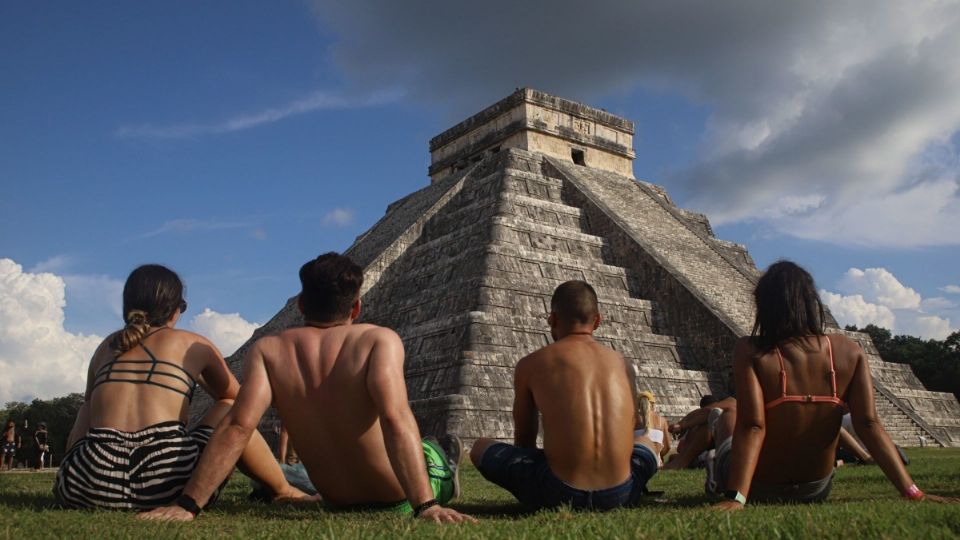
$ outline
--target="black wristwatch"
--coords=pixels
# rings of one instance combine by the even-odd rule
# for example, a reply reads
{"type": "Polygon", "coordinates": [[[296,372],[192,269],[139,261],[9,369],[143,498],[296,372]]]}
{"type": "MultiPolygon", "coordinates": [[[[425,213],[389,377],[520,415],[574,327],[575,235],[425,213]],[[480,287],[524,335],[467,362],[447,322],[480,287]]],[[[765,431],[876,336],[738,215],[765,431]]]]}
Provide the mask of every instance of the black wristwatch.
{"type": "Polygon", "coordinates": [[[196,517],[202,512],[202,509],[193,498],[185,494],[181,494],[175,501],[176,505],[191,513],[196,517]]]}

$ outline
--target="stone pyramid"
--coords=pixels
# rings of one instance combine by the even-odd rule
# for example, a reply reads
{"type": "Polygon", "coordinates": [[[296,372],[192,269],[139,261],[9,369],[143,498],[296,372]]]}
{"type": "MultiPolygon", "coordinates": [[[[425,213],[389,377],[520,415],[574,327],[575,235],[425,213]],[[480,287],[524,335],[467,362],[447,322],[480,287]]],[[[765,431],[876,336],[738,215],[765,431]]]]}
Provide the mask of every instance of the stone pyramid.
{"type": "MultiPolygon", "coordinates": [[[[567,279],[583,279],[596,287],[605,319],[596,338],[622,353],[637,369],[640,387],[655,392],[661,412],[673,419],[696,407],[702,394],[728,394],[734,340],[751,332],[754,314],[752,291],[759,273],[744,246],[715,238],[706,216],[678,208],[662,187],[633,179],[633,123],[608,113],[531,89],[521,89],[431,140],[430,185],[389,205],[384,217],[358,238],[345,253],[365,268],[362,320],[396,329],[405,344],[408,393],[423,434],[455,432],[469,442],[481,435],[512,439],[512,373],[518,359],[550,341],[546,318],[553,288],[567,279]]],[[[960,445],[960,406],[951,394],[928,392],[907,366],[882,362],[867,335],[848,333],[869,351],[879,407],[896,442],[916,447],[924,436],[931,444],[960,445]]],[[[302,323],[292,298],[283,309],[228,361],[237,373],[245,350],[256,337],[302,323]]]]}

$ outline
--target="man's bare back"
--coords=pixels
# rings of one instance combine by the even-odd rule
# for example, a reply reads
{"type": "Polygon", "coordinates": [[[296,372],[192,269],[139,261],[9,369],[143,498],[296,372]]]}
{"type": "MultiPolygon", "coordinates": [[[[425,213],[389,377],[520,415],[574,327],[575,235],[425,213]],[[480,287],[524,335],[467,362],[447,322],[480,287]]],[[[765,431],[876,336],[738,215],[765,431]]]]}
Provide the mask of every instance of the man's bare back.
{"type": "Polygon", "coordinates": [[[630,474],[630,458],[633,448],[632,432],[635,420],[634,401],[625,361],[622,356],[585,335],[570,335],[520,360],[517,367],[517,388],[526,387],[542,416],[544,449],[551,469],[558,478],[580,489],[601,489],[622,483],[630,474]]]}
{"type": "Polygon", "coordinates": [[[363,269],[348,258],[332,252],[305,263],[300,270],[302,289],[297,302],[306,326],[259,339],[246,354],[242,387],[233,408],[216,429],[177,505],[152,511],[145,518],[187,520],[208,500],[210,494],[229,474],[266,410],[274,403],[314,486],[328,504],[338,507],[358,505],[387,508],[434,522],[476,521],[442,505],[458,496],[457,465],[462,447],[458,437],[447,435],[444,440],[455,444],[443,447],[440,441],[423,441],[407,399],[402,341],[394,331],[368,324],[353,324],[360,312],[363,269]]]}
{"type": "Polygon", "coordinates": [[[636,504],[644,492],[647,481],[657,472],[657,456],[646,446],[632,444],[637,407],[633,370],[621,355],[595,341],[592,335],[602,322],[595,290],[584,281],[568,281],[557,287],[551,299],[551,311],[547,319],[554,342],[521,359],[515,370],[515,396],[513,409],[515,445],[486,438],[478,439],[471,450],[470,459],[486,479],[508,490],[524,505],[531,509],[551,508],[566,504],[575,508],[604,510],[636,504]],[[542,416],[544,449],[536,446],[542,416]]]}
{"type": "Polygon", "coordinates": [[[388,459],[376,406],[367,387],[368,362],[373,348],[379,348],[381,353],[403,354],[399,337],[391,330],[367,324],[356,324],[325,328],[305,327],[288,330],[276,336],[265,338],[258,343],[272,391],[274,403],[313,483],[325,500],[338,505],[378,502],[393,502],[404,499],[405,495],[388,459]]]}

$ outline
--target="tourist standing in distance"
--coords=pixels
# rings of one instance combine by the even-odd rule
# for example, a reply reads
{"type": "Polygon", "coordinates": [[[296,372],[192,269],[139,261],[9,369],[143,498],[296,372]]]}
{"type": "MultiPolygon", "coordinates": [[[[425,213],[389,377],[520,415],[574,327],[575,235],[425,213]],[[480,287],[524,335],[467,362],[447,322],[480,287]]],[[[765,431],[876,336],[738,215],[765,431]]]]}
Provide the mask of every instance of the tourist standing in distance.
{"type": "Polygon", "coordinates": [[[596,341],[592,335],[601,322],[596,293],[590,285],[582,281],[568,281],[558,286],[553,295],[548,319],[554,343],[538,350],[520,360],[515,369],[515,399],[513,408],[515,444],[511,445],[484,438],[477,440],[470,453],[471,459],[486,479],[508,490],[528,509],[548,508],[568,504],[575,508],[604,510],[636,503],[645,490],[646,482],[657,472],[657,458],[649,447],[634,444],[633,434],[636,418],[634,372],[621,355],[596,341]],[[543,419],[543,449],[537,449],[538,416],[543,419]]]}
{"type": "MultiPolygon", "coordinates": [[[[183,284],[175,272],[159,265],[143,265],[131,272],[123,289],[124,328],[106,338],[94,353],[88,372],[85,398],[67,442],[68,452],[60,465],[53,490],[60,502],[68,507],[149,510],[174,501],[180,494],[214,428],[231,407],[239,386],[216,347],[202,336],[175,327],[186,307],[183,284]],[[216,400],[197,427],[189,432],[185,429],[189,407],[198,384],[216,400]]],[[[289,486],[263,438],[258,436],[244,445],[241,470],[271,489],[276,498],[298,498],[306,495],[289,486]]]]}
{"type": "Polygon", "coordinates": [[[2,442],[2,454],[0,454],[0,471],[5,470],[12,470],[14,463],[15,455],[21,444],[21,438],[16,429],[15,421],[9,420],[3,433],[2,442]]]}
{"type": "Polygon", "coordinates": [[[722,442],[717,445],[716,491],[729,499],[715,505],[721,509],[741,509],[747,500],[813,502],[825,500],[831,490],[835,453],[844,410],[849,407],[854,427],[872,456],[899,493],[909,500],[930,499],[944,501],[948,499],[925,494],[917,487],[904,467],[877,414],[869,366],[865,356],[858,344],[842,335],[825,335],[823,308],[811,275],[791,261],[781,261],[771,265],[758,282],[754,292],[757,312],[752,336],[742,338],[736,343],[733,360],[737,398],[736,417],[728,459],[721,458],[722,442]]]}
{"type": "Polygon", "coordinates": [[[306,263],[299,269],[302,288],[298,302],[306,324],[260,339],[249,349],[244,362],[244,383],[234,407],[212,436],[209,446],[178,504],[140,515],[145,519],[192,520],[227,476],[269,405],[274,404],[315,488],[329,507],[341,510],[383,510],[411,513],[416,517],[435,522],[476,521],[442,505],[458,495],[457,467],[462,446],[457,438],[447,436],[445,445],[422,439],[408,402],[403,368],[404,346],[395,331],[370,324],[353,324],[361,309],[362,268],[343,255],[328,253],[306,263]]]}
{"type": "Polygon", "coordinates": [[[33,438],[34,448],[36,456],[36,461],[35,468],[38,470],[43,470],[45,463],[45,459],[49,459],[50,455],[50,452],[47,427],[45,422],[39,422],[38,427],[34,434],[33,438]]]}

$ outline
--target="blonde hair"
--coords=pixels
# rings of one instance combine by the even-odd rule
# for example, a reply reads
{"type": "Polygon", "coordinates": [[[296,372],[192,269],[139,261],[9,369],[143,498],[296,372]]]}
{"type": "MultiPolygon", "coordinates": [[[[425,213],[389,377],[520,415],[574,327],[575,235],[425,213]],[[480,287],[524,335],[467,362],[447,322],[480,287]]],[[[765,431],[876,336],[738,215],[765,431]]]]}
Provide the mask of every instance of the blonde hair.
{"type": "Polygon", "coordinates": [[[144,311],[140,310],[131,310],[125,318],[126,325],[123,329],[116,333],[111,342],[111,347],[116,355],[120,355],[130,350],[138,345],[147,334],[149,329],[150,325],[147,319],[148,314],[144,311]]]}
{"type": "Polygon", "coordinates": [[[654,394],[649,391],[642,391],[638,393],[638,418],[641,424],[640,428],[650,428],[650,424],[652,423],[652,416],[653,406],[656,402],[654,394]]]}

